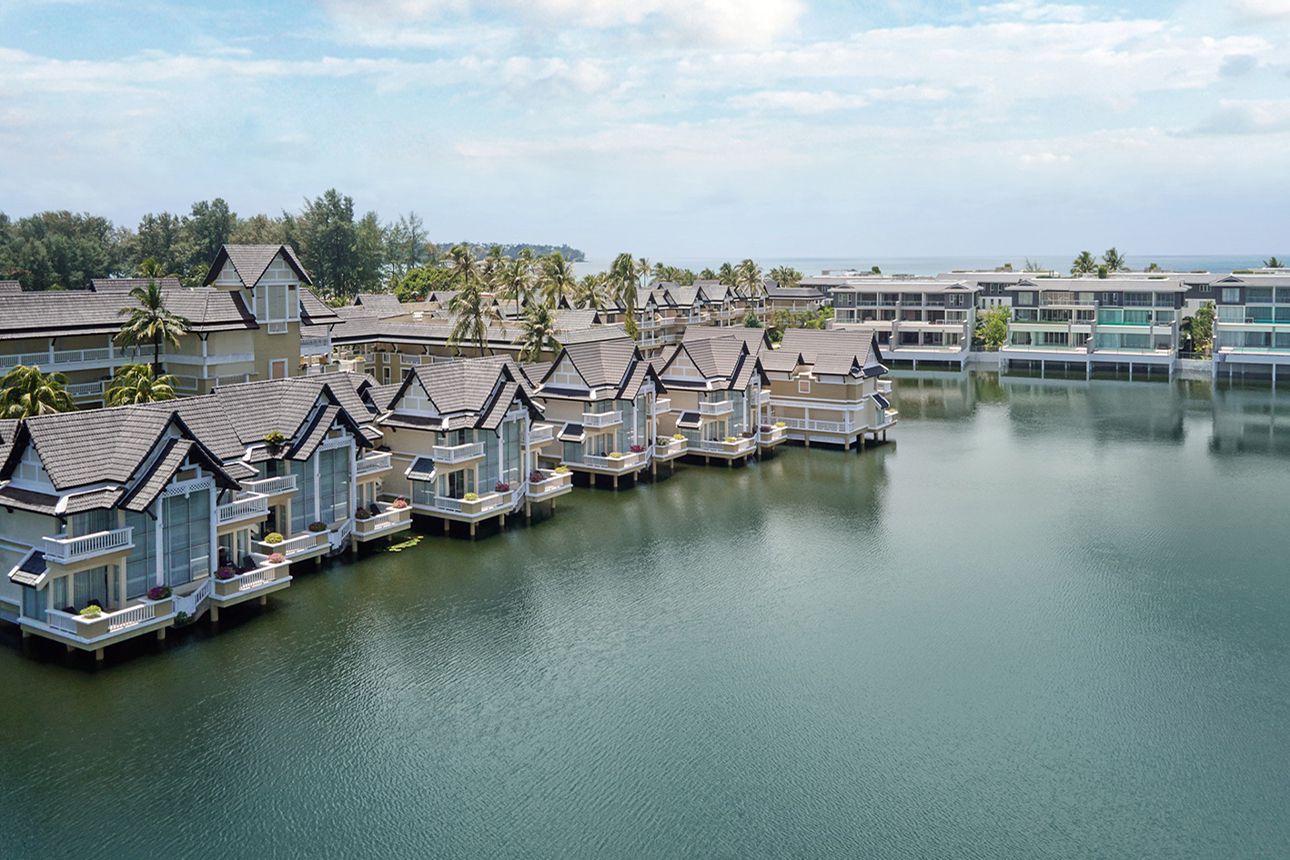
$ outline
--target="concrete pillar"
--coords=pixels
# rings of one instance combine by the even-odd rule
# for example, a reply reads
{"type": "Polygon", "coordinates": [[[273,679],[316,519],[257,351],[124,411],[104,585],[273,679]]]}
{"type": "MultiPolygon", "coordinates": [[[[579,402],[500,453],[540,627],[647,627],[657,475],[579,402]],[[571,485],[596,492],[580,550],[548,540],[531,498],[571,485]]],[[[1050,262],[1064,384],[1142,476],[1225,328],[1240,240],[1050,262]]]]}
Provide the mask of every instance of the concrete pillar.
{"type": "Polygon", "coordinates": [[[161,627],[156,632],[156,637],[157,641],[164,641],[166,637],[166,627],[161,627]]]}
{"type": "Polygon", "coordinates": [[[95,659],[97,663],[102,663],[105,658],[105,649],[101,647],[95,650],[95,659]]]}
{"type": "Polygon", "coordinates": [[[476,537],[477,523],[473,521],[470,524],[470,537],[472,541],[476,537]]]}
{"type": "Polygon", "coordinates": [[[267,606],[267,595],[261,595],[259,598],[259,606],[263,607],[267,606]]]}
{"type": "Polygon", "coordinates": [[[219,623],[219,612],[220,608],[218,604],[212,603],[210,611],[210,618],[213,623],[219,623]]]}

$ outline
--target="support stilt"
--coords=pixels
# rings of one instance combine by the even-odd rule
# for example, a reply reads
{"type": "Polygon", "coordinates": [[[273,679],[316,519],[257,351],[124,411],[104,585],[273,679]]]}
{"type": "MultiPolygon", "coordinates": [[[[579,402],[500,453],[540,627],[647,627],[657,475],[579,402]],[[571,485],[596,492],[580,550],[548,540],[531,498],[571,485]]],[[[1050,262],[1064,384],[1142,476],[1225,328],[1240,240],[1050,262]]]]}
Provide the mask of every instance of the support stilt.
{"type": "Polygon", "coordinates": [[[96,662],[101,663],[105,660],[105,649],[101,647],[95,650],[95,658],[96,662]]]}
{"type": "Polygon", "coordinates": [[[210,618],[213,623],[219,623],[219,611],[220,607],[218,605],[212,604],[210,612],[210,618]]]}
{"type": "Polygon", "coordinates": [[[261,595],[259,598],[259,606],[263,607],[267,606],[267,602],[268,596],[266,595],[261,595]]]}
{"type": "Polygon", "coordinates": [[[162,627],[156,631],[156,637],[157,641],[164,641],[166,637],[166,628],[162,627]]]}

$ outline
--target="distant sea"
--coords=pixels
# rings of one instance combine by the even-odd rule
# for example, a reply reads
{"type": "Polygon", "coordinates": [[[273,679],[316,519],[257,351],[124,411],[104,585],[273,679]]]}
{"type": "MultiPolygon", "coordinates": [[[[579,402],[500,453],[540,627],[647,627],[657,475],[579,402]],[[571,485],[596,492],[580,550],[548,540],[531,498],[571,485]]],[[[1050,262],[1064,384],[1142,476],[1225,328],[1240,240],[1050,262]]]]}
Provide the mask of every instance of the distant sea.
{"type": "MultiPolygon", "coordinates": [[[[806,275],[817,275],[827,271],[844,271],[850,269],[865,271],[876,265],[886,274],[932,275],[957,270],[991,270],[1010,262],[1018,272],[1025,266],[1026,254],[1012,256],[912,257],[886,257],[882,256],[821,258],[763,258],[756,260],[765,272],[780,266],[791,266],[806,275]]],[[[1131,269],[1143,270],[1153,261],[1166,271],[1200,271],[1225,272],[1262,265],[1264,257],[1256,255],[1239,256],[1229,255],[1130,255],[1127,262],[1131,269]]],[[[738,263],[739,259],[694,258],[650,259],[654,261],[699,272],[704,268],[718,269],[722,262],[738,263]]],[[[1067,273],[1076,253],[1063,255],[1031,255],[1030,259],[1046,269],[1067,273]]],[[[609,267],[611,259],[592,258],[574,265],[578,275],[603,272],[609,267]]]]}

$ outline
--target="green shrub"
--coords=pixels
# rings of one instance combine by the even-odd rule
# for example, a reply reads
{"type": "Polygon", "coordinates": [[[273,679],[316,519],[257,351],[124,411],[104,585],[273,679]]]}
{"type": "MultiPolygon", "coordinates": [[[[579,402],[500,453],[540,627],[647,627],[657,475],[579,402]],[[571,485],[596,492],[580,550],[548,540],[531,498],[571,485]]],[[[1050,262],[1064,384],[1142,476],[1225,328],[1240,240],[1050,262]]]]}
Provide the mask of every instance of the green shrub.
{"type": "Polygon", "coordinates": [[[265,536],[263,540],[265,544],[275,545],[283,543],[285,539],[281,533],[273,532],[265,536]]]}
{"type": "Polygon", "coordinates": [[[308,527],[308,531],[316,534],[328,531],[328,526],[324,523],[319,521],[311,523],[308,527]]]}
{"type": "Polygon", "coordinates": [[[279,446],[285,441],[286,437],[282,432],[275,430],[266,434],[263,441],[270,446],[279,446]]]}
{"type": "Polygon", "coordinates": [[[473,502],[478,500],[479,498],[478,494],[474,492],[468,492],[462,497],[466,501],[473,502]]]}
{"type": "Polygon", "coordinates": [[[102,608],[94,603],[85,607],[78,612],[79,616],[87,618],[96,618],[102,614],[102,608]]]}

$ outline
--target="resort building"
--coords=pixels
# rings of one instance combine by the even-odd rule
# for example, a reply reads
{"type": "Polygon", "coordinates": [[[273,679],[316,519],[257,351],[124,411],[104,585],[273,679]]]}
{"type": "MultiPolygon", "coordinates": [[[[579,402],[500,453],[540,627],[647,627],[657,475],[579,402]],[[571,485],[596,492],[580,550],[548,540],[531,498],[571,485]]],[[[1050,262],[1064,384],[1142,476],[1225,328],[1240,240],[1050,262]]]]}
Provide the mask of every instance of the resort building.
{"type": "Polygon", "coordinates": [[[783,286],[774,281],[767,281],[765,286],[767,314],[771,318],[777,310],[794,314],[803,313],[816,313],[828,303],[828,297],[817,287],[803,285],[795,286],[783,286]]]}
{"type": "Polygon", "coordinates": [[[757,355],[753,354],[742,339],[733,337],[690,338],[654,362],[659,379],[668,392],[667,409],[659,409],[659,440],[655,456],[668,456],[672,445],[703,461],[747,462],[762,447],[773,447],[786,439],[786,429],[773,427],[769,420],[769,395],[768,382],[757,355]]]}
{"type": "Polygon", "coordinates": [[[1290,367],[1290,270],[1259,270],[1249,273],[1237,273],[1215,280],[1212,285],[1216,307],[1213,347],[1213,372],[1216,377],[1266,378],[1274,382],[1290,367]]]}
{"type": "Polygon", "coordinates": [[[832,327],[843,330],[857,328],[873,331],[888,360],[893,363],[907,363],[916,370],[921,362],[926,366],[955,366],[961,370],[967,360],[976,324],[976,294],[980,288],[963,282],[928,279],[854,279],[832,290],[832,300],[835,313],[832,327]]]}
{"type": "Polygon", "coordinates": [[[615,489],[623,477],[634,476],[654,463],[658,408],[669,407],[665,398],[658,402],[662,389],[651,363],[646,361],[632,340],[623,337],[617,340],[565,345],[552,363],[528,368],[529,377],[538,381],[535,395],[544,408],[547,420],[559,428],[555,437],[561,445],[549,454],[543,450],[541,460],[549,465],[560,464],[594,482],[599,475],[610,478],[615,489]]]}
{"type": "Polygon", "coordinates": [[[519,366],[507,357],[484,357],[411,367],[382,408],[380,423],[395,463],[394,476],[386,487],[409,498],[414,514],[441,519],[446,534],[452,521],[467,523],[473,537],[479,523],[505,517],[522,509],[529,517],[534,503],[552,502],[572,489],[571,472],[539,467],[537,449],[555,444],[554,427],[539,421],[543,411],[533,398],[532,385],[519,366]]]}
{"type": "Polygon", "coordinates": [[[7,574],[0,586],[0,615],[19,624],[24,631],[101,655],[104,646],[197,618],[208,611],[216,621],[221,609],[287,588],[289,566],[408,529],[412,510],[381,500],[380,484],[391,469],[389,454],[370,450],[380,435],[357,389],[365,382],[339,373],[322,382],[314,378],[295,378],[229,386],[207,395],[145,405],[40,416],[0,425],[0,553],[7,574]]]}
{"type": "MultiPolygon", "coordinates": [[[[302,323],[325,340],[340,317],[304,287],[310,282],[288,246],[224,246],[207,281],[215,285],[186,290],[173,278],[156,279],[168,310],[190,321],[190,332],[181,337],[179,346],[163,345],[162,362],[166,372],[175,375],[180,394],[204,394],[218,385],[298,375],[302,370],[302,323]],[[249,286],[241,280],[243,270],[249,286]]],[[[106,383],[124,364],[152,362],[152,347],[123,348],[114,341],[124,322],[121,309],[135,306],[129,290],[148,284],[148,279],[94,279],[89,289],[58,291],[0,291],[0,375],[20,364],[65,374],[72,399],[81,407],[101,405],[106,383]]]]}
{"type": "Polygon", "coordinates": [[[775,426],[783,425],[789,438],[807,444],[830,444],[849,449],[854,443],[864,447],[866,439],[885,440],[887,430],[895,425],[898,416],[885,396],[891,392],[891,382],[883,378],[887,373],[875,333],[870,329],[828,330],[789,329],[777,350],[763,350],[760,354],[761,365],[770,383],[770,404],[775,426]]]}
{"type": "Polygon", "coordinates": [[[1062,278],[1023,280],[1013,287],[1013,313],[1007,342],[1000,351],[1002,370],[1075,372],[1090,376],[1100,373],[1169,377],[1172,373],[1178,357],[1181,315],[1186,287],[1176,278],[1145,276],[1136,277],[1096,278],[1062,278]]]}

